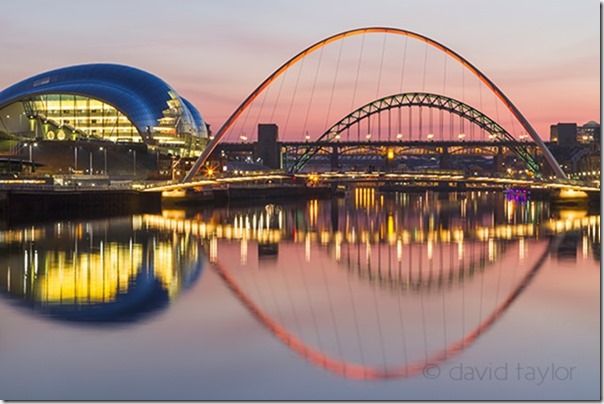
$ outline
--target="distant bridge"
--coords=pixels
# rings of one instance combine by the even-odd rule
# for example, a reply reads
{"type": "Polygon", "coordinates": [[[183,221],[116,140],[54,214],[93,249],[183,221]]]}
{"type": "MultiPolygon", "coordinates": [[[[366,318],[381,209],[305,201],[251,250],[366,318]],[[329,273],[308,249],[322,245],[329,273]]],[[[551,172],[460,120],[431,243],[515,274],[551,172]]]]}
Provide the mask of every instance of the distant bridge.
{"type": "MultiPolygon", "coordinates": [[[[520,142],[493,120],[478,110],[458,100],[442,95],[437,94],[412,92],[396,94],[375,100],[358,108],[335,123],[320,136],[316,141],[309,144],[303,154],[299,157],[291,168],[291,172],[299,172],[310,159],[320,151],[324,142],[336,142],[340,139],[343,132],[349,132],[351,127],[356,127],[357,133],[357,142],[361,142],[361,122],[367,122],[367,136],[371,136],[371,117],[377,115],[378,120],[377,131],[377,137],[381,139],[381,112],[387,111],[387,136],[389,141],[393,137],[392,128],[392,116],[391,112],[394,108],[399,110],[399,122],[401,114],[400,108],[413,106],[433,108],[447,111],[464,119],[484,130],[489,134],[490,142],[483,141],[479,142],[483,147],[493,147],[500,152],[496,145],[502,144],[519,157],[533,174],[540,176],[541,172],[540,166],[527,147],[528,142],[520,142]]],[[[449,150],[446,145],[443,149],[436,151],[447,155],[449,150]]],[[[414,141],[422,145],[430,142],[414,141]]],[[[411,138],[412,128],[408,130],[411,138]]],[[[435,136],[432,130],[429,136],[435,136]]],[[[402,132],[396,136],[402,138],[402,132]]]]}
{"type": "MultiPolygon", "coordinates": [[[[457,141],[451,140],[404,140],[363,140],[359,141],[347,140],[324,140],[312,142],[304,141],[284,141],[278,142],[278,147],[281,151],[284,159],[293,161],[293,165],[288,170],[297,173],[315,157],[321,156],[328,159],[330,170],[337,170],[344,156],[354,156],[373,157],[386,161],[390,159],[397,159],[404,156],[429,156],[438,158],[440,168],[448,168],[451,163],[451,158],[455,156],[481,156],[493,158],[493,163],[496,170],[501,171],[506,157],[511,154],[516,155],[516,150],[521,149],[525,155],[530,156],[531,173],[539,172],[539,165],[533,156],[537,155],[539,151],[537,144],[530,142],[523,142],[501,141],[497,142],[482,140],[457,141]]],[[[257,143],[247,142],[243,143],[222,143],[218,145],[215,152],[217,156],[223,156],[227,158],[252,156],[256,153],[257,143]]]]}

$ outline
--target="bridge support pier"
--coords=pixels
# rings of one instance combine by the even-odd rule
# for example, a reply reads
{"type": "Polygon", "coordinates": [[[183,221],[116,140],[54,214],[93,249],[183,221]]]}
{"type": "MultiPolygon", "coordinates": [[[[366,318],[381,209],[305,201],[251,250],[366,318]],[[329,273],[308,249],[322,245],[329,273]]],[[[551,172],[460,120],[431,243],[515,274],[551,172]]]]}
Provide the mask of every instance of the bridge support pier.
{"type": "Polygon", "coordinates": [[[278,126],[275,124],[258,124],[258,140],[255,146],[254,155],[255,158],[261,158],[264,166],[273,169],[282,169],[282,163],[281,146],[278,141],[278,126]]]}
{"type": "Polygon", "coordinates": [[[441,154],[439,162],[439,168],[442,169],[447,169],[451,168],[451,157],[449,153],[448,147],[444,147],[441,154]]]}
{"type": "Polygon", "coordinates": [[[495,172],[501,173],[505,171],[505,157],[503,151],[503,147],[499,146],[498,148],[497,146],[497,153],[494,158],[494,165],[493,170],[494,168],[495,172]]]}
{"type": "Polygon", "coordinates": [[[339,147],[335,146],[334,145],[331,149],[330,158],[330,166],[332,171],[337,171],[339,168],[339,156],[340,152],[339,151],[339,147]]]}

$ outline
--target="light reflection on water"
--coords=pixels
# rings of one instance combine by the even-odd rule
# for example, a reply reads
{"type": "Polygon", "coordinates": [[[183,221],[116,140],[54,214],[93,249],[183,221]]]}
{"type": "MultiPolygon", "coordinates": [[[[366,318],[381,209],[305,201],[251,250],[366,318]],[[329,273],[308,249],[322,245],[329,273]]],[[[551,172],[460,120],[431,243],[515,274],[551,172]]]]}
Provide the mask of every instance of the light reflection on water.
{"type": "Polygon", "coordinates": [[[184,288],[194,282],[201,272],[204,262],[200,245],[190,238],[179,234],[172,235],[143,229],[140,217],[100,220],[89,222],[62,222],[23,229],[4,230],[0,235],[0,247],[3,257],[0,273],[0,290],[14,302],[54,318],[76,322],[127,323],[144,317],[149,313],[165,307],[184,288]]]}
{"type": "MultiPolygon", "coordinates": [[[[498,324],[504,318],[523,320],[516,307],[536,311],[524,303],[550,268],[564,267],[591,271],[561,275],[599,279],[600,216],[581,208],[561,209],[539,201],[512,200],[496,193],[448,194],[382,194],[371,188],[358,188],[346,199],[301,201],[297,203],[182,211],[166,209],[162,215],[144,215],[86,222],[61,222],[0,232],[0,288],[8,305],[26,308],[9,313],[12,317],[34,321],[28,327],[44,330],[46,322],[35,319],[69,320],[70,330],[60,329],[67,339],[85,335],[73,326],[95,324],[106,338],[127,345],[146,328],[146,332],[171,338],[195,331],[205,342],[200,360],[188,370],[205,373],[213,369],[202,360],[213,356],[206,349],[221,354],[221,372],[235,388],[219,389],[220,383],[202,388],[194,384],[168,397],[193,398],[278,398],[346,397],[346,386],[332,380],[365,379],[368,386],[382,379],[414,380],[419,389],[410,395],[387,388],[354,398],[441,398],[435,391],[420,389],[425,366],[448,366],[470,357],[482,345],[483,357],[502,361],[501,355],[488,356],[485,349],[499,339],[498,324]],[[259,361],[252,349],[234,349],[232,342],[244,348],[252,338],[258,350],[273,350],[275,342],[286,351],[273,357],[276,363],[302,367],[327,385],[308,395],[274,387],[274,394],[256,395],[243,382],[239,388],[226,374],[241,366],[242,360],[262,374],[277,376],[270,356],[259,361]],[[208,338],[211,329],[219,334],[246,326],[250,335],[233,332],[226,338],[208,338]],[[181,294],[184,289],[191,289],[193,295],[181,294]],[[168,325],[179,321],[180,329],[168,325]],[[117,323],[122,331],[111,331],[117,323]]],[[[164,391],[150,384],[145,389],[111,394],[98,393],[89,398],[124,397],[159,398],[164,391]]],[[[179,363],[173,358],[157,363],[152,375],[175,371],[179,363]]],[[[192,339],[178,348],[184,355],[201,349],[192,339]]],[[[570,287],[557,298],[565,299],[566,311],[576,303],[567,296],[578,292],[570,287]]],[[[156,354],[158,347],[152,344],[137,355],[156,354]]],[[[587,314],[598,315],[598,306],[587,306],[587,314]]],[[[72,397],[59,388],[53,398],[72,397]]],[[[134,364],[142,358],[130,351],[134,364]]],[[[586,306],[576,306],[586,316],[586,306]]],[[[0,364],[0,375],[9,371],[0,364]]],[[[90,372],[90,364],[78,364],[90,372]]],[[[598,345],[589,347],[595,356],[598,345]]],[[[592,290],[588,296],[597,303],[592,290]]]]}

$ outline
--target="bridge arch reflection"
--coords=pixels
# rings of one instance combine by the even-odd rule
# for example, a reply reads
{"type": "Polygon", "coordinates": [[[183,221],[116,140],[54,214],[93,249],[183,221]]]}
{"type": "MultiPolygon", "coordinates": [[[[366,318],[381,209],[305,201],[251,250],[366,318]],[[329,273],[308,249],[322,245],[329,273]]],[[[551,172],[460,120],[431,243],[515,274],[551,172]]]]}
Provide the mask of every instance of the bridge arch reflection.
{"type": "Polygon", "coordinates": [[[203,209],[192,212],[166,211],[161,215],[137,215],[130,218],[83,222],[62,222],[28,228],[0,231],[0,250],[9,258],[0,269],[0,291],[13,302],[53,319],[82,323],[122,324],[150,317],[197,280],[203,270],[206,254],[219,278],[257,322],[290,349],[312,364],[345,377],[368,379],[411,377],[428,365],[447,360],[465,350],[492,327],[529,286],[547,259],[569,258],[572,248],[587,257],[599,250],[599,216],[577,211],[555,211],[532,201],[506,201],[493,194],[469,195],[404,194],[386,195],[363,188],[346,199],[301,201],[290,205],[271,204],[255,206],[203,209]]]}
{"type": "MultiPolygon", "coordinates": [[[[371,198],[323,201],[312,200],[289,206],[272,205],[234,209],[199,211],[188,217],[182,212],[166,212],[165,216],[143,216],[143,221],[148,227],[189,234],[204,240],[213,269],[247,311],[280,342],[312,364],[344,377],[360,379],[380,379],[410,377],[417,374],[427,365],[445,361],[459,354],[490,330],[527,288],[548,259],[556,259],[568,233],[576,232],[585,235],[586,251],[598,243],[599,216],[589,216],[574,212],[552,212],[544,206],[528,206],[526,202],[504,201],[492,205],[490,197],[438,199],[426,194],[406,195],[405,200],[385,197],[374,192],[371,198]],[[456,281],[449,285],[429,282],[384,288],[380,276],[388,274],[388,250],[396,261],[398,249],[402,249],[402,274],[429,274],[429,257],[437,257],[440,245],[445,252],[447,268],[456,281]],[[348,257],[361,259],[349,266],[345,263],[348,257]],[[367,268],[367,257],[373,267],[367,268]]],[[[433,260],[433,270],[441,263],[433,260]]]]}
{"type": "Polygon", "coordinates": [[[547,258],[550,248],[550,243],[547,243],[537,259],[517,285],[493,311],[476,326],[471,329],[462,337],[451,342],[444,348],[428,355],[424,358],[397,366],[390,367],[385,363],[377,365],[368,365],[333,356],[305,342],[286,327],[282,325],[256,304],[253,300],[240,286],[236,279],[225,266],[216,261],[213,265],[219,275],[237,298],[254,317],[258,321],[277,338],[292,350],[310,362],[331,372],[349,378],[370,380],[379,379],[405,378],[420,374],[426,367],[443,362],[460,353],[471,345],[483,334],[490,329],[527,287],[533,279],[547,258]]]}

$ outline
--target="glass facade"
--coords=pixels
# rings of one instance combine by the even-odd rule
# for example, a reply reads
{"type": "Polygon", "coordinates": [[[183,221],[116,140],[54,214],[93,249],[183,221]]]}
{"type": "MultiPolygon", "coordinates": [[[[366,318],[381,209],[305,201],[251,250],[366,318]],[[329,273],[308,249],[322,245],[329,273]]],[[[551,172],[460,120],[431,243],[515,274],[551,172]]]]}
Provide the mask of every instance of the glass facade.
{"type": "Polygon", "coordinates": [[[110,64],[90,64],[67,67],[39,74],[15,84],[0,92],[0,132],[12,138],[51,140],[64,140],[95,139],[116,142],[144,142],[150,149],[185,157],[198,156],[208,141],[208,131],[205,123],[196,108],[157,76],[129,66],[110,64]]]}
{"type": "Polygon", "coordinates": [[[115,142],[142,142],[143,140],[136,128],[126,116],[114,107],[97,99],[82,96],[59,94],[45,94],[24,102],[24,108],[33,125],[40,125],[34,129],[38,136],[46,140],[77,140],[82,137],[109,140],[115,142]]]}

